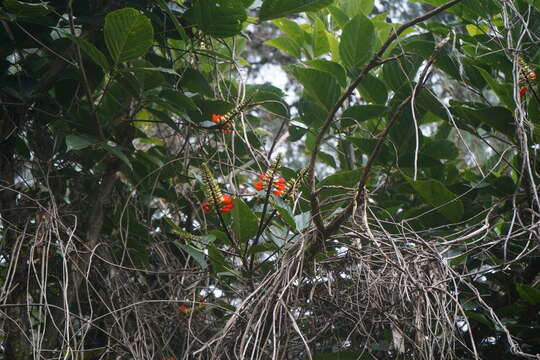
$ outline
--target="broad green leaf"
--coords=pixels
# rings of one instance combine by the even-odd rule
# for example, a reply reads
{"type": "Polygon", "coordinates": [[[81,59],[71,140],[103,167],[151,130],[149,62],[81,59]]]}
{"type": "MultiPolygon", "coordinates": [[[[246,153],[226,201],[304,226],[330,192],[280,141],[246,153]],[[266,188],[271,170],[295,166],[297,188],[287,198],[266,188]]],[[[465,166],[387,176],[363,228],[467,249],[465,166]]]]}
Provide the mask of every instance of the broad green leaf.
{"type": "Polygon", "coordinates": [[[429,111],[444,120],[448,120],[448,114],[446,110],[440,101],[434,96],[432,92],[427,89],[421,91],[417,94],[414,102],[415,106],[418,106],[423,109],[429,111]]]}
{"type": "Polygon", "coordinates": [[[187,68],[180,71],[181,77],[181,86],[186,89],[192,92],[199,93],[210,97],[213,96],[213,91],[207,79],[203,75],[202,73],[195,69],[191,68],[187,68]]]}
{"type": "Polygon", "coordinates": [[[508,84],[502,84],[498,82],[493,78],[489,72],[482,68],[477,66],[476,68],[492,90],[494,91],[499,98],[508,108],[513,109],[515,105],[512,94],[512,87],[508,84]]]}
{"type": "Polygon", "coordinates": [[[332,185],[336,185],[345,187],[354,188],[357,183],[360,179],[361,173],[361,169],[356,169],[354,170],[343,170],[328,176],[318,183],[317,187],[332,185]]]}
{"type": "MultiPolygon", "coordinates": [[[[370,156],[373,152],[377,143],[377,139],[369,138],[350,137],[348,138],[355,147],[363,154],[370,156]]],[[[391,151],[387,144],[383,144],[380,151],[378,156],[375,161],[375,164],[386,164],[390,162],[394,159],[391,151]]]]}
{"type": "Polygon", "coordinates": [[[97,64],[106,72],[110,70],[110,65],[105,55],[91,43],[83,38],[69,35],[67,36],[74,42],[97,64]]]}
{"type": "Polygon", "coordinates": [[[309,100],[309,99],[302,97],[298,104],[298,109],[300,113],[300,116],[299,120],[306,125],[313,131],[316,131],[323,124],[326,117],[328,113],[323,106],[309,100]]]}
{"type": "Polygon", "coordinates": [[[258,226],[258,218],[251,210],[241,199],[236,198],[232,201],[234,201],[234,206],[232,212],[233,226],[233,230],[237,238],[242,245],[247,243],[248,240],[253,237],[257,234],[258,226]]]}
{"type": "Polygon", "coordinates": [[[316,18],[315,25],[313,29],[313,33],[311,34],[312,40],[313,54],[315,58],[319,57],[324,54],[329,53],[330,49],[326,34],[326,28],[324,24],[320,18],[316,18]]]}
{"type": "Polygon", "coordinates": [[[345,126],[348,124],[354,124],[354,122],[350,120],[353,119],[359,122],[365,121],[382,116],[387,110],[387,107],[382,105],[355,105],[345,110],[341,116],[343,125],[345,126]]]}
{"type": "Polygon", "coordinates": [[[174,241],[175,244],[180,248],[189,254],[203,269],[207,269],[208,265],[206,259],[206,255],[200,250],[190,245],[183,244],[178,241],[174,241]]]}
{"type": "Polygon", "coordinates": [[[289,128],[289,136],[288,141],[293,142],[300,140],[306,133],[308,130],[307,128],[294,125],[290,125],[289,128]]]}
{"type": "Polygon", "coordinates": [[[250,85],[246,87],[247,92],[247,96],[253,95],[254,96],[251,102],[256,102],[260,103],[264,108],[270,112],[279,116],[286,117],[289,115],[289,110],[288,105],[284,99],[285,95],[280,89],[272,85],[266,83],[259,85],[250,85]]]}
{"type": "Polygon", "coordinates": [[[342,28],[348,23],[350,19],[349,18],[345,12],[339,8],[333,5],[332,5],[328,7],[328,9],[333,18],[336,22],[338,26],[338,28],[342,28]]]}
{"type": "Polygon", "coordinates": [[[187,43],[189,42],[189,38],[185,31],[183,27],[180,23],[177,18],[172,12],[168,5],[166,4],[164,0],[157,0],[158,3],[162,9],[166,12],[173,23],[174,26],[181,38],[187,43]]]}
{"type": "Polygon", "coordinates": [[[130,161],[127,156],[123,153],[121,147],[117,146],[113,146],[106,144],[100,144],[99,147],[109,152],[115,156],[123,162],[131,169],[133,169],[132,165],[130,161]]]}
{"type": "Polygon", "coordinates": [[[359,14],[363,14],[367,16],[372,12],[374,5],[374,0],[340,0],[340,8],[351,18],[359,14]]]}
{"type": "Polygon", "coordinates": [[[197,107],[191,98],[190,98],[178,91],[170,89],[166,89],[161,91],[159,97],[167,101],[173,107],[181,112],[190,111],[196,111],[197,107]]]}
{"type": "Polygon", "coordinates": [[[296,224],[294,218],[293,218],[291,210],[286,204],[281,204],[285,206],[275,205],[275,208],[282,219],[290,226],[292,230],[296,230],[296,224]]]}
{"type": "Polygon", "coordinates": [[[300,214],[294,216],[294,220],[296,225],[296,230],[301,231],[309,226],[311,222],[311,215],[309,211],[308,212],[304,212],[300,214]]]}
{"type": "Polygon", "coordinates": [[[107,47],[115,64],[134,59],[145,55],[152,45],[153,41],[153,29],[150,20],[138,11],[132,8],[125,8],[111,12],[105,17],[104,34],[107,47]]]}
{"type": "Polygon", "coordinates": [[[98,143],[99,141],[96,139],[92,137],[88,136],[68,135],[65,140],[67,148],[67,151],[74,150],[81,150],[85,148],[98,143]]]}
{"type": "Polygon", "coordinates": [[[340,42],[340,57],[348,71],[354,75],[358,73],[363,65],[365,65],[375,52],[377,41],[373,25],[369,19],[362,14],[358,14],[344,27],[340,42]]]}
{"type": "Polygon", "coordinates": [[[340,89],[335,78],[333,76],[326,72],[308,68],[302,68],[298,66],[291,66],[289,68],[294,77],[304,86],[304,92],[318,103],[322,105],[328,110],[332,108],[336,102],[340,94],[340,89]]]}
{"type": "Polygon", "coordinates": [[[419,180],[415,181],[411,178],[403,174],[404,177],[407,181],[420,196],[430,205],[437,208],[437,211],[443,215],[449,220],[453,222],[459,222],[462,218],[464,214],[464,207],[462,201],[458,199],[456,195],[449,190],[445,185],[438,181],[433,179],[427,180],[419,180]]]}
{"type": "Polygon", "coordinates": [[[326,72],[334,76],[339,83],[341,87],[346,87],[347,84],[346,79],[346,74],[344,69],[339,63],[327,60],[321,59],[317,59],[315,60],[310,60],[306,61],[306,64],[315,69],[326,72]]]}
{"type": "Polygon", "coordinates": [[[220,249],[213,245],[209,245],[207,249],[208,249],[208,257],[211,264],[214,272],[218,273],[231,271],[231,267],[227,262],[220,249]]]}
{"type": "Polygon", "coordinates": [[[523,284],[516,284],[516,289],[520,296],[522,298],[531,304],[534,305],[540,304],[540,289],[523,284]]]}
{"type": "Polygon", "coordinates": [[[226,0],[197,0],[192,7],[185,15],[201,30],[208,35],[221,38],[230,37],[239,34],[242,29],[243,23],[247,18],[246,10],[241,2],[226,0]]]}
{"type": "Polygon", "coordinates": [[[382,104],[386,103],[388,95],[388,90],[383,82],[373,75],[368,74],[358,86],[357,88],[365,101],[368,102],[378,104],[382,104]]]}
{"type": "Polygon", "coordinates": [[[489,327],[490,328],[494,327],[493,326],[492,322],[483,314],[481,313],[468,310],[467,311],[466,309],[465,314],[467,317],[472,319],[489,327]]]}
{"type": "Polygon", "coordinates": [[[299,45],[288,37],[276,37],[278,38],[271,39],[265,42],[266,45],[274,47],[296,58],[301,58],[301,49],[299,45]]]}
{"type": "Polygon", "coordinates": [[[441,159],[452,160],[458,157],[459,153],[459,149],[455,146],[453,142],[446,140],[435,140],[427,142],[425,146],[423,147],[422,152],[436,159],[441,159]]]}
{"type": "Polygon", "coordinates": [[[421,58],[411,56],[406,58],[400,58],[395,61],[389,62],[383,65],[383,77],[385,82],[388,87],[395,91],[399,90],[405,84],[410,84],[411,89],[414,86],[413,83],[416,73],[422,61],[421,58]]]}
{"type": "Polygon", "coordinates": [[[37,17],[44,16],[51,12],[51,8],[47,4],[49,3],[45,2],[35,3],[23,2],[15,0],[3,0],[2,4],[6,9],[9,12],[18,16],[37,17]]]}
{"type": "Polygon", "coordinates": [[[333,3],[335,0],[264,0],[260,10],[259,17],[261,21],[263,21],[283,17],[301,12],[316,11],[325,7],[333,3]]]}
{"type": "Polygon", "coordinates": [[[281,19],[276,19],[272,21],[284,34],[299,46],[303,46],[302,45],[305,41],[305,31],[295,22],[285,18],[279,18],[281,19]]]}

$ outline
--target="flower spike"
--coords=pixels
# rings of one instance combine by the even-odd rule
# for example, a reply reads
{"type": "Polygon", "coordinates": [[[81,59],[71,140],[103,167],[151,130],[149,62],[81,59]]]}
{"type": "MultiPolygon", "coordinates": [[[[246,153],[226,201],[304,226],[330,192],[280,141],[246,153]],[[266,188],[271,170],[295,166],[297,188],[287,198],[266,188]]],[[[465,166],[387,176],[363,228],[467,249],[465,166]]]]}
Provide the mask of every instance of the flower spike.
{"type": "Polygon", "coordinates": [[[209,201],[202,204],[204,213],[209,213],[212,207],[214,207],[220,211],[224,213],[230,212],[234,208],[233,200],[230,196],[222,193],[220,188],[211,171],[206,163],[203,163],[202,168],[202,175],[204,184],[203,189],[205,195],[208,200],[209,201]]]}

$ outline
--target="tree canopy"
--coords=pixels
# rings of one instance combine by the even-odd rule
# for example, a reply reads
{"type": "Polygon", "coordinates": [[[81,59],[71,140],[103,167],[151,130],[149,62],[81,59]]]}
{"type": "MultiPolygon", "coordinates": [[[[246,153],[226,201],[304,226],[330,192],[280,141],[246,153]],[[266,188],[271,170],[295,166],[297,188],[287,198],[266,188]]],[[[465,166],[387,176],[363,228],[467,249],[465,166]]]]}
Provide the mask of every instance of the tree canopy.
{"type": "Polygon", "coordinates": [[[41,1],[1,0],[0,15],[0,359],[163,359],[423,359],[538,358],[540,351],[540,201],[539,196],[540,100],[536,74],[539,64],[540,2],[529,0],[469,0],[396,2],[418,15],[397,17],[372,0],[205,0],[41,1]],[[246,75],[254,59],[270,49],[293,85],[288,89],[252,81],[246,75]],[[261,46],[259,36],[270,34],[261,46]]]}

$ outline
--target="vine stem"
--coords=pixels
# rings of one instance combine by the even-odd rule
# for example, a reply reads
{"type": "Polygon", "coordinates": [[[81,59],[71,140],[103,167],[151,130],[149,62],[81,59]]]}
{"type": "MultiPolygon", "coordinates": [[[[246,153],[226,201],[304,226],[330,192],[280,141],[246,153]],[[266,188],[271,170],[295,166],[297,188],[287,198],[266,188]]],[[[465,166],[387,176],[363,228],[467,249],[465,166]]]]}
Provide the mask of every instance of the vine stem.
{"type": "MultiPolygon", "coordinates": [[[[453,6],[459,3],[462,0],[453,0],[440,6],[398,27],[388,38],[363,69],[358,76],[347,88],[332,108],[317,135],[308,168],[307,184],[310,191],[310,200],[313,213],[313,221],[319,233],[325,238],[328,234],[330,229],[326,229],[320,210],[320,201],[315,186],[315,167],[317,156],[320,151],[320,148],[325,135],[334,120],[336,114],[342,106],[349,96],[351,96],[356,88],[372,69],[380,65],[382,56],[388,48],[399,36],[405,30],[436,15],[453,6]]],[[[340,224],[343,220],[344,216],[337,216],[341,219],[340,224]]]]}

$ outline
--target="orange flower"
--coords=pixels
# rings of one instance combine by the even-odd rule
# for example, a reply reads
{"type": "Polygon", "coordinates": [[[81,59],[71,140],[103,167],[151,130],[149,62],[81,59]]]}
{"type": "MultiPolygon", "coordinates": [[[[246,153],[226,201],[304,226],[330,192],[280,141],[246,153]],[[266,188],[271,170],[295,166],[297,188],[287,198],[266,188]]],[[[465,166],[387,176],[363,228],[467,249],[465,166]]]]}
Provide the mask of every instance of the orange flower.
{"type": "Polygon", "coordinates": [[[229,121],[223,121],[223,117],[224,119],[225,115],[216,114],[212,114],[212,122],[213,122],[219,125],[222,125],[222,132],[225,133],[232,133],[232,123],[229,121]]]}
{"type": "Polygon", "coordinates": [[[182,305],[179,306],[178,309],[180,313],[184,313],[184,314],[188,312],[191,308],[187,306],[182,304],[182,305]]]}
{"type": "MultiPolygon", "coordinates": [[[[278,196],[282,196],[284,191],[287,187],[286,180],[282,177],[280,177],[273,181],[272,180],[272,184],[273,188],[272,193],[278,196]]],[[[254,186],[257,191],[265,190],[264,189],[270,180],[270,177],[264,173],[261,173],[257,176],[262,180],[258,181],[254,181],[254,186]]]]}
{"type": "Polygon", "coordinates": [[[210,204],[207,202],[203,203],[202,205],[204,213],[209,213],[211,208],[210,204]]]}
{"type": "MultiPolygon", "coordinates": [[[[234,207],[233,200],[229,195],[223,194],[221,200],[221,202],[219,210],[224,213],[230,212],[234,207]]],[[[202,204],[202,205],[204,213],[209,213],[211,209],[211,205],[207,202],[206,202],[202,204]]]]}
{"type": "Polygon", "coordinates": [[[216,114],[212,114],[212,122],[213,122],[217,124],[221,123],[221,119],[223,118],[223,115],[216,114]]]}
{"type": "Polygon", "coordinates": [[[225,194],[224,194],[222,198],[221,204],[222,206],[220,210],[224,213],[226,213],[232,210],[234,206],[233,203],[233,201],[231,197],[225,194]]]}
{"type": "Polygon", "coordinates": [[[259,191],[263,190],[264,188],[264,182],[262,181],[255,181],[254,184],[256,190],[259,191]]]}
{"type": "Polygon", "coordinates": [[[528,88],[529,87],[525,86],[521,88],[520,87],[519,94],[519,95],[521,98],[525,96],[528,90],[528,88]]]}
{"type": "Polygon", "coordinates": [[[535,81],[536,79],[536,73],[533,71],[532,70],[529,74],[529,76],[530,80],[535,81]]]}

